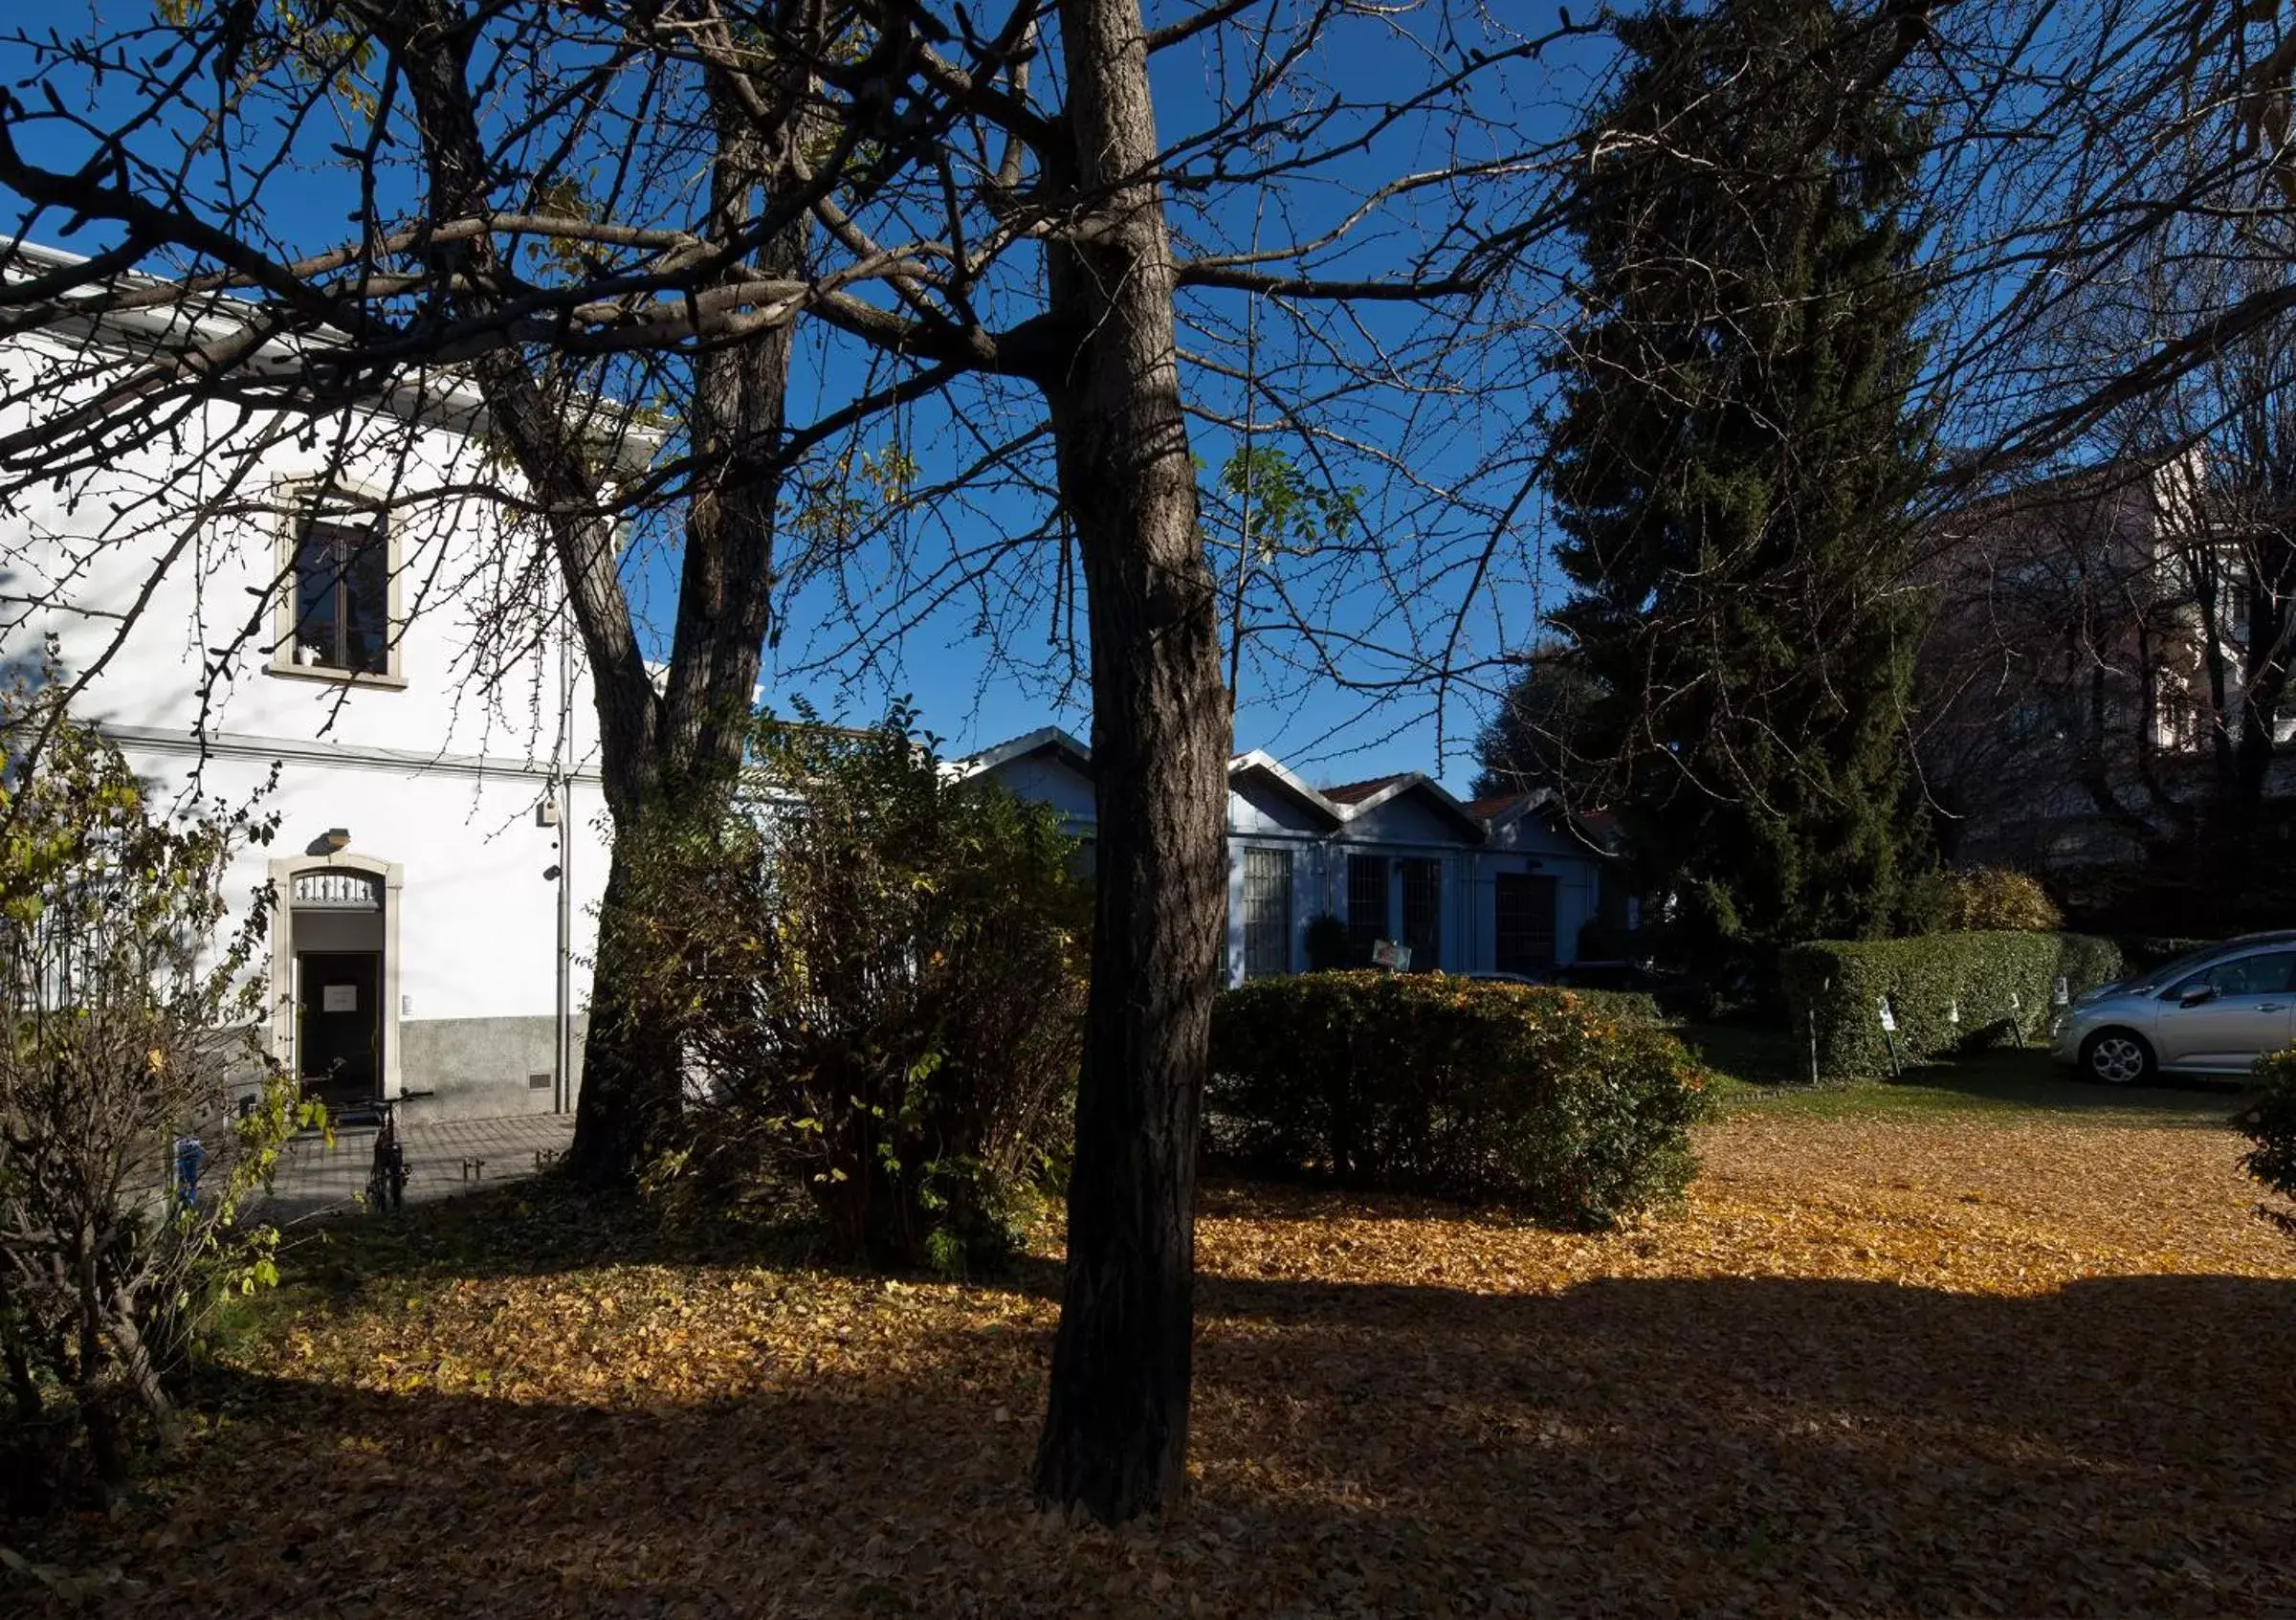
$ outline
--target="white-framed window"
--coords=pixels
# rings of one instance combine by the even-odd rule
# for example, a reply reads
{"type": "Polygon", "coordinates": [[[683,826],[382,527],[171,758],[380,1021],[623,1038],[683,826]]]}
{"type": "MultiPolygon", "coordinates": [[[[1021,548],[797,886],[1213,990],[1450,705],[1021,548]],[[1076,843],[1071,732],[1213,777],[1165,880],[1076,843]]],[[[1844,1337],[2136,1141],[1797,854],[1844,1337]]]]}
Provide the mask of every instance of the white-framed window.
{"type": "Polygon", "coordinates": [[[396,540],[386,514],[373,499],[333,488],[307,487],[292,491],[281,550],[277,635],[271,666],[275,673],[386,685],[403,684],[399,644],[400,622],[396,540]]]}

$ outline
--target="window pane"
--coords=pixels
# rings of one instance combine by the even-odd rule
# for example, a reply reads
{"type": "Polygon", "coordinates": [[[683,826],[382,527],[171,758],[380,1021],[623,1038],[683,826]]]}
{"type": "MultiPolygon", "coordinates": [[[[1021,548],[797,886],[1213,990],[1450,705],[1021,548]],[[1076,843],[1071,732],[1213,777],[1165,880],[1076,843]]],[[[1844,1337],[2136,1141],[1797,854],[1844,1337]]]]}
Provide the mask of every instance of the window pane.
{"type": "Polygon", "coordinates": [[[386,541],[380,522],[357,524],[331,519],[315,519],[306,526],[297,551],[294,586],[297,614],[294,662],[359,673],[385,673],[388,666],[388,577],[386,541]]]}
{"type": "Polygon", "coordinates": [[[295,663],[335,666],[339,659],[339,629],[337,611],[337,574],[332,537],[326,530],[316,525],[306,530],[298,548],[295,571],[296,626],[292,655],[295,663]]]}
{"type": "Polygon", "coordinates": [[[1409,858],[1402,862],[1403,942],[1411,951],[1410,966],[1415,969],[1429,970],[1440,967],[1442,862],[1434,858],[1409,858]]]}
{"type": "Polygon", "coordinates": [[[2281,994],[2289,988],[2290,967],[2296,965],[2296,953],[2275,953],[2238,959],[2211,970],[2207,980],[2220,996],[2281,994]]]}
{"type": "Polygon", "coordinates": [[[344,530],[342,666],[358,673],[385,674],[388,667],[387,557],[380,527],[344,530]]]}
{"type": "Polygon", "coordinates": [[[1347,867],[1347,923],[1352,957],[1358,965],[1369,965],[1374,944],[1389,936],[1388,859],[1382,855],[1350,854],[1347,867]]]}
{"type": "Polygon", "coordinates": [[[1290,851],[1249,848],[1244,854],[1244,893],[1245,975],[1248,979],[1285,974],[1290,970],[1291,861],[1290,851]]]}
{"type": "Polygon", "coordinates": [[[1500,970],[1536,975],[1555,964],[1557,884],[1556,878],[1516,874],[1500,874],[1494,879],[1495,940],[1493,966],[1500,970]]]}

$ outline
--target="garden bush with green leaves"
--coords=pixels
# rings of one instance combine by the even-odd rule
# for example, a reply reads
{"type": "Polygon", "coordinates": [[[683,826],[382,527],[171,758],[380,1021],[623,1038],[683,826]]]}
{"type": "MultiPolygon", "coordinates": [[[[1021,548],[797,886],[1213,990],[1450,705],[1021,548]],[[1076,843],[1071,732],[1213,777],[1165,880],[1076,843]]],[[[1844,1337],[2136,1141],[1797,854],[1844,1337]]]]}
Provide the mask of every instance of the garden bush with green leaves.
{"type": "Polygon", "coordinates": [[[761,722],[728,816],[659,840],[643,858],[639,906],[656,973],[647,993],[684,1051],[692,1094],[679,1143],[648,1178],[672,1209],[708,1218],[778,1212],[796,1197],[811,1202],[836,1253],[884,1265],[959,1272],[1000,1264],[1065,1157],[1080,1043],[1090,893],[1073,876],[1075,847],[1049,808],[1022,802],[990,779],[953,777],[897,710],[883,727],[863,733],[800,721],[761,722]]]}
{"type": "Polygon", "coordinates": [[[21,685],[0,699],[0,732],[11,762],[0,803],[0,1356],[9,1388],[0,1414],[0,1504],[30,1508],[116,1493],[146,1446],[167,1447],[177,1435],[176,1397],[204,1313],[224,1290],[272,1279],[271,1232],[239,1228],[238,1213],[297,1125],[320,1122],[254,1036],[265,1020],[257,964],[270,904],[259,892],[235,924],[227,913],[223,881],[237,850],[272,832],[248,810],[179,818],[157,814],[116,749],[65,713],[53,685],[21,685]]]}
{"type": "MultiPolygon", "coordinates": [[[[2236,1126],[2256,1145],[2241,1160],[2243,1169],[2284,1199],[2296,1200],[2296,1046],[2260,1058],[2255,1067],[2263,1091],[2235,1120],[2236,1126]]],[[[2292,1236],[2296,1236],[2296,1213],[2266,1207],[2261,1212],[2292,1236]]]]}
{"type": "Polygon", "coordinates": [[[1924,1062],[1976,1046],[2018,1038],[2046,1041],[2056,984],[2062,977],[2070,995],[2119,975],[2120,955],[2110,941],[2075,934],[1997,930],[1865,942],[1820,942],[1794,946],[1784,954],[1781,975],[1799,1038],[1813,1041],[1819,1073],[1830,1077],[1869,1077],[1888,1073],[1889,1056],[1879,1016],[1880,1003],[1888,997],[1896,1024],[1894,1038],[1900,1062],[1924,1062]]]}
{"type": "Polygon", "coordinates": [[[1679,1197],[1695,1170],[1689,1132],[1703,1107],[1702,1076],[1683,1046],[1658,1027],[1571,990],[1472,981],[1440,975],[1348,971],[1258,980],[1220,996],[1213,1014],[1210,1110],[1213,1145],[1257,1167],[1325,1177],[1352,1187],[1411,1189],[1508,1205],[1559,1226],[1599,1228],[1679,1197]]]}

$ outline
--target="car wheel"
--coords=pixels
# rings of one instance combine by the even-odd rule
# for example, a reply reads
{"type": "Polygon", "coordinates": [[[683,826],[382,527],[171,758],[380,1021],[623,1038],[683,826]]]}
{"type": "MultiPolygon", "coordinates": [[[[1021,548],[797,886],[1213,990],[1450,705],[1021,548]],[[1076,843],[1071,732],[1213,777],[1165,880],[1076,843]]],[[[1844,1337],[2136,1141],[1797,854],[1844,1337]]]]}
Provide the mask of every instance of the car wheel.
{"type": "Polygon", "coordinates": [[[2155,1057],[2148,1042],[2132,1032],[2110,1028],[2090,1035],[2082,1048],[2081,1064],[2084,1073],[2092,1078],[2108,1084],[2125,1085],[2151,1079],[2155,1068],[2155,1057]]]}

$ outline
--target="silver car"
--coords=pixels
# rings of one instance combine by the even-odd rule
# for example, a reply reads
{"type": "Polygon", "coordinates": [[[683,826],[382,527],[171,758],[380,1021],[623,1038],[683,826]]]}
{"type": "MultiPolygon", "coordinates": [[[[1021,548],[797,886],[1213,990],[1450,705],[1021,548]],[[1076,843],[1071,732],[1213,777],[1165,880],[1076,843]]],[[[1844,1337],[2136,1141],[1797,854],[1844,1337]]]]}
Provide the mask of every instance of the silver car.
{"type": "Polygon", "coordinates": [[[2178,957],[2132,978],[2086,991],[2056,1020],[2052,1055],[2097,1079],[2115,1084],[2138,1083],[2159,1073],[2189,1075],[2245,1074],[2260,1055],[2296,1043],[2296,931],[2247,936],[2178,957]]]}

